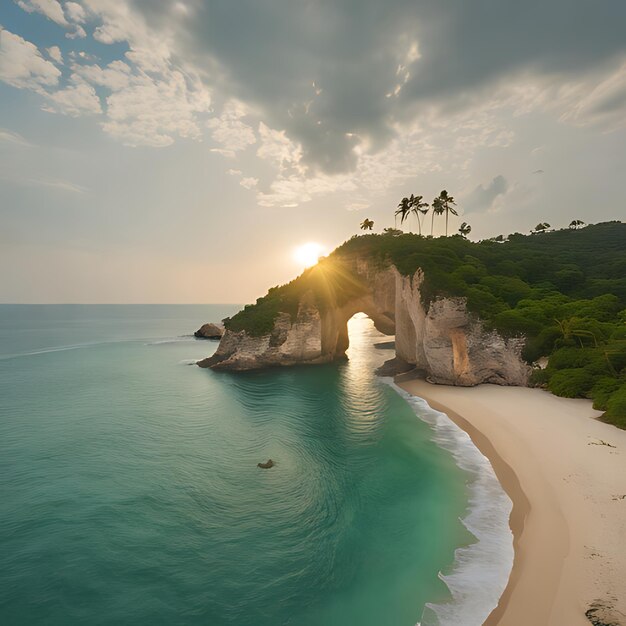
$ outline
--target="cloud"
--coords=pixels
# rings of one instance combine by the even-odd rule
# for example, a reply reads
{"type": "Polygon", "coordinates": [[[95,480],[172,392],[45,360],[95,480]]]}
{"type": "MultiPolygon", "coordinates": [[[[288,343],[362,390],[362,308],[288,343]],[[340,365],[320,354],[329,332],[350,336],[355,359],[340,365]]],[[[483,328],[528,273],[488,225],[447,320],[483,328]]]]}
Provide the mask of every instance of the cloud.
{"type": "Polygon", "coordinates": [[[354,193],[357,189],[357,185],[350,175],[333,176],[322,173],[313,177],[307,177],[301,174],[281,175],[272,182],[268,191],[258,191],[257,196],[257,201],[260,206],[267,206],[294,207],[310,201],[317,196],[333,193],[354,193]]]}
{"type": "Polygon", "coordinates": [[[58,46],[53,46],[46,49],[49,57],[58,65],[63,65],[63,59],[61,51],[58,46]]]}
{"type": "Polygon", "coordinates": [[[369,203],[365,202],[352,202],[347,205],[346,210],[351,211],[360,211],[370,207],[371,206],[369,203]]]}
{"type": "MultiPolygon", "coordinates": [[[[504,0],[455,0],[445,3],[435,1],[390,0],[383,6],[371,0],[363,0],[356,12],[352,3],[297,3],[281,0],[269,4],[241,0],[235,9],[231,2],[199,6],[193,21],[186,23],[185,49],[198,59],[204,55],[219,67],[229,91],[259,110],[266,125],[285,131],[287,136],[302,147],[302,162],[328,173],[356,170],[358,158],[353,151],[357,144],[372,153],[390,144],[398,125],[418,119],[429,106],[442,108],[442,120],[452,107],[463,107],[476,94],[485,99],[491,87],[512,87],[513,95],[521,100],[525,97],[514,85],[522,76],[530,83],[548,81],[559,84],[584,71],[605,73],[607,63],[626,50],[621,24],[626,21],[626,3],[611,2],[600,10],[592,4],[555,0],[547,6],[539,0],[521,3],[504,0]]],[[[142,2],[140,10],[158,25],[167,18],[166,4],[142,2]]],[[[527,99],[525,106],[541,106],[527,99]]]]}
{"type": "MultiPolygon", "coordinates": [[[[70,70],[95,92],[73,78],[56,92],[59,76],[35,79],[31,76],[9,78],[14,83],[49,92],[47,109],[76,115],[96,112],[96,98],[100,94],[104,131],[128,145],[167,146],[180,137],[199,141],[210,135],[212,151],[233,159],[253,145],[256,156],[265,163],[263,185],[257,185],[258,200],[265,205],[291,205],[326,193],[356,193],[346,205],[371,204],[370,198],[418,175],[446,170],[468,189],[470,166],[478,150],[510,146],[517,140],[510,120],[538,110],[566,123],[604,131],[619,128],[626,116],[626,45],[620,25],[626,18],[626,4],[614,2],[600,10],[589,4],[555,0],[548,6],[539,1],[478,0],[470,5],[462,0],[436,1],[389,0],[384,7],[373,0],[362,0],[357,12],[350,3],[295,3],[283,0],[268,3],[240,0],[236,7],[232,3],[174,2],[162,0],[83,0],[61,4],[56,0],[19,0],[28,10],[56,16],[63,10],[68,36],[85,35],[84,24],[101,45],[125,44],[114,48],[119,58],[107,65],[76,59],[70,70]],[[211,102],[217,102],[217,116],[211,109],[211,102]]],[[[476,201],[485,199],[475,190],[476,201]]]]}
{"type": "Polygon", "coordinates": [[[73,22],[81,24],[86,23],[87,15],[83,7],[79,4],[75,2],[65,2],[65,11],[69,19],[73,22]]]}
{"type": "Polygon", "coordinates": [[[76,194],[85,194],[88,190],[84,187],[66,180],[51,178],[20,178],[12,177],[11,179],[3,178],[1,179],[3,180],[20,185],[32,187],[44,187],[76,194]]]}
{"type": "Polygon", "coordinates": [[[246,189],[252,189],[256,187],[259,181],[259,179],[258,178],[250,177],[243,177],[240,181],[240,185],[246,189]]]}
{"type": "Polygon", "coordinates": [[[93,15],[101,21],[100,25],[95,28],[93,36],[96,41],[105,44],[112,44],[120,42],[127,42],[130,48],[125,54],[128,60],[137,65],[139,69],[148,72],[166,72],[171,68],[172,45],[172,36],[168,31],[169,27],[164,27],[163,30],[151,28],[140,11],[135,8],[132,3],[121,0],[114,2],[107,0],[83,0],[85,4],[93,15]]]}
{"type": "Polygon", "coordinates": [[[52,63],[43,58],[37,47],[32,43],[0,27],[0,79],[13,87],[30,89],[40,92],[44,86],[56,86],[62,73],[52,63]]]}
{"type": "Polygon", "coordinates": [[[32,144],[19,134],[4,128],[0,128],[0,143],[5,142],[10,143],[24,147],[31,147],[32,144]]]}
{"type": "Polygon", "coordinates": [[[43,110],[50,112],[56,112],[75,117],[82,115],[99,114],[102,112],[100,100],[94,88],[85,82],[78,75],[73,75],[71,79],[73,83],[66,87],[51,94],[47,94],[47,102],[42,106],[43,110]]]}
{"type": "Polygon", "coordinates": [[[595,126],[605,129],[613,130],[626,127],[626,60],[615,72],[591,87],[586,80],[580,84],[570,88],[574,92],[569,95],[573,102],[572,106],[563,114],[562,120],[579,126],[595,126]]]}
{"type": "Polygon", "coordinates": [[[57,179],[41,179],[39,180],[31,180],[30,182],[35,185],[42,186],[78,194],[84,194],[87,190],[86,188],[71,182],[57,179]]]}
{"type": "Polygon", "coordinates": [[[505,194],[509,188],[508,182],[502,175],[498,175],[486,186],[482,185],[478,185],[463,202],[464,213],[488,211],[494,207],[495,201],[505,194]]]}
{"type": "Polygon", "coordinates": [[[73,25],[73,30],[66,33],[65,36],[68,39],[81,39],[86,38],[87,34],[83,27],[78,24],[73,25]]]}
{"type": "Polygon", "coordinates": [[[207,121],[207,125],[214,141],[222,147],[212,150],[227,156],[234,157],[236,153],[246,149],[249,146],[255,144],[257,140],[253,128],[241,120],[248,115],[248,111],[244,104],[236,100],[230,100],[224,105],[222,113],[219,117],[214,117],[207,121]]]}
{"type": "Polygon", "coordinates": [[[292,169],[298,169],[302,158],[302,150],[301,146],[288,138],[285,131],[281,131],[268,127],[265,123],[261,122],[259,126],[260,145],[257,151],[257,157],[268,161],[281,170],[292,169]]]}
{"type": "Polygon", "coordinates": [[[114,92],[119,91],[127,87],[131,84],[133,71],[131,67],[125,62],[117,60],[110,63],[104,68],[97,65],[82,65],[75,63],[72,66],[73,71],[87,82],[99,86],[104,87],[114,92]]]}
{"type": "Polygon", "coordinates": [[[173,143],[175,136],[196,139],[202,135],[196,116],[210,111],[210,94],[200,85],[190,85],[180,71],[171,71],[159,79],[153,79],[145,73],[132,78],[128,87],[115,91],[107,97],[107,120],[102,124],[105,131],[128,145],[134,146],[143,145],[157,147],[164,147],[173,143]]]}
{"type": "Polygon", "coordinates": [[[68,26],[61,4],[56,0],[17,0],[17,5],[25,11],[29,13],[37,12],[43,14],[49,19],[62,26],[68,26]]]}
{"type": "Polygon", "coordinates": [[[425,116],[422,123],[403,127],[385,149],[373,153],[357,151],[358,159],[355,171],[332,175],[312,169],[303,161],[301,146],[288,139],[286,133],[260,126],[261,144],[257,153],[277,168],[278,174],[267,190],[257,192],[258,203],[263,206],[292,206],[312,200],[316,196],[340,193],[347,196],[345,204],[348,208],[366,207],[393,188],[408,181],[415,181],[442,171],[441,160],[445,160],[447,177],[460,182],[467,177],[467,168],[473,154],[478,148],[507,146],[511,139],[511,133],[500,123],[496,123],[490,115],[491,104],[474,107],[466,111],[450,113],[444,126],[435,113],[425,116]]]}

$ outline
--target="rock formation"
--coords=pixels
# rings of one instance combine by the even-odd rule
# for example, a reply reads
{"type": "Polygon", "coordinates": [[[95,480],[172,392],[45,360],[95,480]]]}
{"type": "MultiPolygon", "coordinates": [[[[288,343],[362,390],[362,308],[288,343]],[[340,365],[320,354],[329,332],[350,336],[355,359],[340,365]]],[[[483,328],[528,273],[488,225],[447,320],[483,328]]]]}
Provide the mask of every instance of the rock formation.
{"type": "Polygon", "coordinates": [[[213,339],[221,339],[224,333],[224,328],[220,325],[213,323],[207,323],[200,326],[202,327],[193,333],[196,338],[213,339]]]}
{"type": "Polygon", "coordinates": [[[420,289],[423,279],[421,269],[411,276],[402,276],[394,266],[378,267],[364,259],[351,259],[351,272],[364,286],[362,293],[337,306],[320,307],[310,291],[301,298],[294,319],[289,313],[279,313],[270,333],[257,337],[248,335],[246,331],[235,332],[226,330],[214,355],[197,363],[202,367],[229,370],[246,370],[272,366],[284,366],[307,363],[314,364],[333,361],[344,357],[348,344],[347,322],[356,312],[363,312],[369,316],[378,330],[389,335],[395,334],[396,360],[424,371],[431,382],[465,386],[487,383],[507,385],[527,385],[530,369],[521,358],[523,338],[505,339],[496,332],[485,329],[481,321],[469,312],[464,298],[439,298],[424,307],[420,289]]]}
{"type": "Polygon", "coordinates": [[[423,281],[423,273],[419,270],[412,276],[401,276],[396,270],[396,353],[398,357],[420,369],[425,371],[429,380],[434,383],[469,386],[485,383],[526,386],[531,370],[521,357],[524,338],[505,339],[496,332],[487,330],[479,319],[468,312],[464,298],[442,298],[434,300],[426,311],[422,302],[420,288],[423,281]]]}

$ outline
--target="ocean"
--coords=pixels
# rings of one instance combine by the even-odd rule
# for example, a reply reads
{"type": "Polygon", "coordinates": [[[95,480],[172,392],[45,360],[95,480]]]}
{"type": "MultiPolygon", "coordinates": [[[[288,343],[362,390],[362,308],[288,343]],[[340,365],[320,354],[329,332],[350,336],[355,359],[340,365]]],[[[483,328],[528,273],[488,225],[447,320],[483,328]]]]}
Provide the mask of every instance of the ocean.
{"type": "Polygon", "coordinates": [[[349,360],[339,363],[234,374],[200,369],[193,362],[212,353],[218,344],[191,336],[203,322],[219,320],[239,309],[237,305],[0,305],[0,623],[10,626],[96,624],[247,626],[404,626],[446,624],[469,626],[482,623],[504,588],[513,556],[507,522],[510,505],[485,459],[447,418],[374,374],[375,367],[393,353],[376,343],[387,341],[363,315],[351,319],[349,360]],[[266,471],[256,466],[270,457],[277,465],[266,471]]]}

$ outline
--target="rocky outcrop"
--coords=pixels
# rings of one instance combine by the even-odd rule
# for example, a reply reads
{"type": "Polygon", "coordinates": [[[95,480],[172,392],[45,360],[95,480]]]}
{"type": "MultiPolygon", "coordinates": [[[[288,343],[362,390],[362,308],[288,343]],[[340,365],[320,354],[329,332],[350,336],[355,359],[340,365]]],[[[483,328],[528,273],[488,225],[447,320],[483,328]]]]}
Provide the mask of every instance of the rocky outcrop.
{"type": "Polygon", "coordinates": [[[280,313],[276,319],[272,333],[258,337],[248,335],[245,331],[235,332],[226,330],[214,355],[197,363],[201,367],[210,367],[215,369],[246,370],[282,365],[293,365],[301,363],[319,363],[331,361],[334,357],[334,353],[325,353],[322,349],[322,321],[320,312],[309,298],[305,298],[300,303],[296,318],[294,321],[288,313],[280,313]]]}
{"type": "Polygon", "coordinates": [[[196,338],[211,339],[221,339],[224,333],[224,328],[220,325],[212,323],[207,323],[200,326],[202,327],[193,333],[196,338]]]}
{"type": "Polygon", "coordinates": [[[214,355],[197,363],[202,367],[230,370],[246,370],[272,366],[286,366],[305,363],[324,363],[343,358],[349,342],[347,322],[357,311],[366,313],[382,333],[395,336],[396,359],[389,371],[401,364],[403,371],[408,366],[423,370],[431,382],[465,386],[487,383],[510,385],[527,385],[530,369],[521,358],[522,338],[505,339],[495,332],[486,329],[480,320],[468,312],[464,298],[442,298],[431,302],[427,309],[423,305],[420,288],[424,278],[420,269],[412,276],[403,276],[392,266],[381,268],[359,258],[351,260],[350,272],[365,287],[358,295],[339,305],[321,308],[311,292],[301,298],[297,313],[293,319],[288,313],[279,313],[271,333],[257,337],[248,335],[245,331],[234,332],[227,329],[214,355]]]}
{"type": "Polygon", "coordinates": [[[522,359],[521,354],[524,344],[524,338],[503,338],[496,332],[485,329],[481,321],[468,312],[464,298],[442,298],[431,302],[427,312],[423,306],[420,290],[424,275],[419,271],[409,278],[396,273],[396,352],[397,356],[425,371],[429,380],[433,383],[469,386],[485,383],[526,386],[531,369],[522,359]]]}

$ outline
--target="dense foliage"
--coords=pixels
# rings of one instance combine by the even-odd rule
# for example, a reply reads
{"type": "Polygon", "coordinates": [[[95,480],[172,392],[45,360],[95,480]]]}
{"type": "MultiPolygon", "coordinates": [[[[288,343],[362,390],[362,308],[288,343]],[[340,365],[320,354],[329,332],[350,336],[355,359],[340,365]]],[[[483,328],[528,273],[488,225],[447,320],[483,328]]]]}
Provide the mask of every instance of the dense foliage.
{"type": "Polygon", "coordinates": [[[626,428],[626,224],[611,222],[586,227],[525,235],[517,233],[505,239],[471,242],[460,236],[432,238],[394,232],[356,236],[338,248],[324,261],[287,285],[276,288],[226,322],[228,328],[247,331],[256,335],[269,332],[279,311],[294,313],[299,297],[311,288],[323,306],[337,298],[344,301],[363,288],[346,271],[345,260],[356,256],[384,266],[391,262],[406,276],[421,268],[425,277],[422,293],[425,307],[438,296],[459,296],[467,298],[468,308],[479,316],[486,325],[507,336],[523,335],[527,338],[524,356],[530,363],[549,356],[548,367],[534,371],[534,383],[545,384],[555,394],[567,397],[587,397],[593,399],[595,408],[606,411],[605,419],[626,428]]]}

